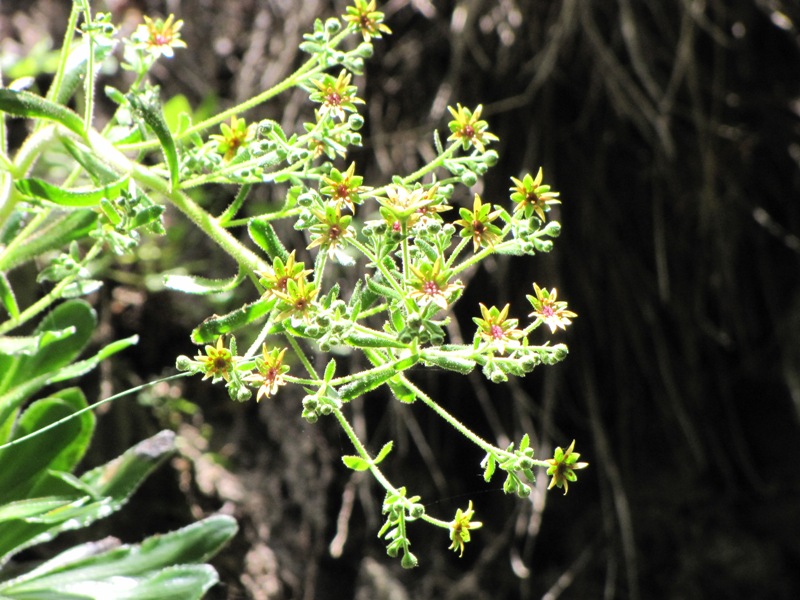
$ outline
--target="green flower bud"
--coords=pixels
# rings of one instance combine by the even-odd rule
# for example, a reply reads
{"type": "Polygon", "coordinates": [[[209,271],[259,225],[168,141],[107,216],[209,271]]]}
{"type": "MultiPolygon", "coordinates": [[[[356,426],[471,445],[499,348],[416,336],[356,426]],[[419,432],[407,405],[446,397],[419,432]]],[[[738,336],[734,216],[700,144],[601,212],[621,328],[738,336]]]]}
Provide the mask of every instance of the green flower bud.
{"type": "Polygon", "coordinates": [[[338,33],[341,29],[341,23],[338,19],[334,18],[328,18],[325,23],[325,29],[328,33],[332,35],[338,33]]]}
{"type": "Polygon", "coordinates": [[[194,363],[189,357],[184,355],[179,355],[176,360],[176,369],[179,371],[188,371],[193,369],[194,363]]]}
{"type": "Polygon", "coordinates": [[[322,313],[316,316],[315,322],[318,326],[323,329],[327,329],[331,323],[331,319],[329,315],[322,313]]]}
{"type": "Polygon", "coordinates": [[[302,194],[298,197],[297,202],[301,207],[305,207],[307,208],[313,205],[314,201],[314,197],[311,193],[307,192],[302,194]]]}
{"type": "Polygon", "coordinates": [[[266,119],[259,122],[258,127],[258,134],[262,136],[267,136],[274,131],[275,127],[277,124],[274,120],[266,119]]]}
{"type": "Polygon", "coordinates": [[[372,44],[368,42],[361,42],[355,50],[354,53],[358,56],[364,59],[371,59],[374,53],[374,49],[372,44]]]}
{"type": "Polygon", "coordinates": [[[416,519],[422,517],[425,513],[425,509],[423,505],[419,504],[413,504],[412,509],[411,507],[410,514],[411,518],[416,519]]]}
{"type": "Polygon", "coordinates": [[[561,226],[559,222],[555,221],[551,221],[544,227],[543,232],[546,235],[550,237],[555,238],[559,236],[561,232],[561,226]]]}
{"type": "Polygon", "coordinates": [[[318,405],[318,398],[312,395],[308,395],[303,398],[302,404],[303,408],[307,411],[315,411],[318,405]]]}
{"type": "Polygon", "coordinates": [[[521,498],[525,498],[529,497],[531,493],[531,489],[529,485],[522,483],[517,486],[516,494],[521,498]]]}
{"type": "Polygon", "coordinates": [[[302,414],[302,416],[308,423],[313,424],[317,422],[318,418],[318,416],[315,411],[308,411],[304,410],[302,414]]]}
{"type": "Polygon", "coordinates": [[[442,224],[438,221],[432,220],[428,222],[426,229],[428,234],[433,236],[439,233],[442,229],[442,224]]]}
{"type": "Polygon", "coordinates": [[[473,171],[467,170],[461,175],[460,179],[463,185],[467,187],[471,187],[477,184],[478,177],[473,171]]]}
{"type": "Polygon", "coordinates": [[[364,123],[364,119],[361,115],[357,114],[351,114],[348,118],[348,127],[353,131],[358,131],[363,127],[364,123]]]}
{"type": "Polygon", "coordinates": [[[538,238],[534,238],[533,243],[536,249],[541,252],[546,253],[551,251],[553,247],[553,242],[549,240],[542,240],[538,238]]]}
{"type": "Polygon", "coordinates": [[[327,404],[323,404],[319,407],[319,411],[322,415],[326,416],[330,415],[333,411],[333,407],[329,404],[325,403],[327,404]]]}
{"type": "Polygon", "coordinates": [[[528,456],[524,456],[519,460],[518,464],[520,469],[524,470],[528,470],[532,469],[533,465],[533,459],[528,456]]]}
{"type": "Polygon", "coordinates": [[[406,551],[401,560],[401,566],[406,569],[415,568],[418,564],[418,560],[410,551],[406,551]]]}
{"type": "Polygon", "coordinates": [[[391,545],[387,547],[387,555],[392,558],[396,558],[398,554],[399,550],[399,547],[395,545],[391,545]]]}
{"type": "Polygon", "coordinates": [[[494,150],[488,150],[483,156],[484,163],[489,167],[494,166],[498,161],[499,157],[498,153],[494,150]]]}

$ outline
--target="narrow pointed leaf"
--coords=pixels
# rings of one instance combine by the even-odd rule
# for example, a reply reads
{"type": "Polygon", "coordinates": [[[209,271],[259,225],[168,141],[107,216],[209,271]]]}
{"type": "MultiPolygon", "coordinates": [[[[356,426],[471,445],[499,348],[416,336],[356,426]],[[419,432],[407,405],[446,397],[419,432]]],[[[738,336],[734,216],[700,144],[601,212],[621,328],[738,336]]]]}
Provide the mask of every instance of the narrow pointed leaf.
{"type": "Polygon", "coordinates": [[[7,89],[0,89],[0,111],[19,117],[30,118],[39,118],[57,122],[80,136],[85,137],[83,121],[79,115],[64,106],[47,100],[35,94],[24,91],[14,91],[7,89]]]}
{"type": "Polygon", "coordinates": [[[173,188],[177,187],[179,180],[179,167],[177,149],[173,138],[163,114],[160,104],[155,101],[149,102],[133,94],[128,94],[127,98],[133,109],[137,111],[156,136],[161,146],[170,176],[170,181],[173,188]]]}

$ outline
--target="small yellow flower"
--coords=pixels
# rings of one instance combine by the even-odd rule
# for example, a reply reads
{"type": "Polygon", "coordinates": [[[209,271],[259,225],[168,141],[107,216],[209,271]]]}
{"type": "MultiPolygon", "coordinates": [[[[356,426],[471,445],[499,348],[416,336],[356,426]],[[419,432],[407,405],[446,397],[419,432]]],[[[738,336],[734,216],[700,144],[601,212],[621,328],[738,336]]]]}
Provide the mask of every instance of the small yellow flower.
{"type": "Polygon", "coordinates": [[[432,303],[436,305],[441,309],[446,309],[454,294],[462,288],[463,284],[459,281],[449,283],[450,273],[446,268],[443,272],[441,259],[437,258],[434,263],[422,262],[419,266],[409,265],[412,275],[410,297],[418,300],[421,306],[426,306],[432,303]]]}
{"type": "Polygon", "coordinates": [[[555,486],[563,488],[565,496],[568,491],[568,483],[577,481],[577,476],[574,471],[585,468],[590,464],[586,462],[577,462],[581,455],[578,453],[574,453],[575,440],[574,439],[566,451],[559,447],[555,449],[554,458],[545,461],[550,464],[547,470],[547,475],[553,477],[547,489],[551,489],[555,486]]]}
{"type": "Polygon", "coordinates": [[[534,179],[529,173],[525,175],[522,181],[512,177],[514,187],[510,188],[512,201],[516,203],[514,212],[522,210],[526,218],[530,218],[534,213],[542,222],[546,221],[545,213],[549,211],[551,206],[560,203],[558,192],[552,191],[550,185],[542,185],[543,172],[540,167],[534,179]]]}
{"type": "Polygon", "coordinates": [[[131,39],[139,45],[143,47],[155,57],[163,56],[167,58],[173,58],[175,48],[185,48],[187,44],[180,38],[180,31],[184,24],[182,20],[174,21],[174,15],[170,14],[166,20],[160,19],[153,21],[149,16],[144,16],[145,23],[138,26],[131,39]]]}
{"type": "Polygon", "coordinates": [[[566,326],[571,324],[571,319],[577,317],[577,314],[567,309],[567,303],[563,301],[557,301],[557,290],[554,288],[549,291],[545,289],[541,289],[536,283],[533,283],[535,296],[528,295],[526,296],[535,310],[529,316],[534,317],[547,324],[553,334],[559,328],[566,330],[566,326]]]}
{"type": "Polygon", "coordinates": [[[455,551],[459,551],[459,557],[463,556],[465,544],[469,542],[471,538],[470,531],[482,527],[482,522],[471,522],[474,512],[472,505],[472,501],[470,500],[467,510],[463,511],[458,508],[454,520],[449,524],[450,532],[450,537],[452,542],[449,548],[455,551]]]}
{"type": "Polygon", "coordinates": [[[222,379],[226,381],[230,381],[230,375],[233,368],[234,358],[230,350],[224,346],[224,340],[221,335],[217,341],[216,346],[208,345],[205,346],[205,355],[200,354],[194,359],[202,364],[202,369],[204,373],[203,379],[211,378],[214,383],[222,379]]]}
{"type": "Polygon", "coordinates": [[[488,123],[480,118],[482,110],[482,105],[478,105],[474,111],[457,104],[457,110],[449,106],[448,109],[454,118],[454,120],[449,122],[449,127],[452,133],[447,140],[460,140],[462,144],[462,148],[466,150],[471,146],[477,149],[481,152],[485,152],[485,144],[500,139],[488,131],[488,123]]]}
{"type": "Polygon", "coordinates": [[[262,344],[262,358],[256,358],[256,370],[252,373],[244,377],[245,382],[258,385],[256,400],[259,401],[264,397],[269,397],[275,395],[278,391],[279,387],[286,383],[283,376],[289,371],[289,366],[281,364],[288,348],[280,349],[276,348],[268,352],[266,344],[262,344]]]}
{"type": "Polygon", "coordinates": [[[518,340],[523,336],[523,332],[517,328],[518,319],[508,319],[509,304],[506,304],[502,311],[493,306],[489,310],[484,304],[479,303],[482,318],[473,317],[473,321],[479,326],[478,335],[482,339],[498,350],[501,354],[505,353],[507,346],[511,345],[515,347],[519,346],[518,340]]]}
{"type": "Polygon", "coordinates": [[[496,243],[502,240],[502,230],[493,223],[502,213],[498,210],[491,212],[492,204],[483,204],[479,195],[475,194],[472,212],[465,208],[460,208],[459,213],[462,219],[455,221],[453,225],[460,225],[462,228],[460,232],[460,237],[472,238],[475,253],[483,246],[492,247],[496,243]]]}
{"type": "Polygon", "coordinates": [[[366,0],[355,0],[354,5],[346,8],[346,13],[343,17],[350,25],[352,29],[361,33],[365,42],[369,42],[371,38],[381,38],[383,33],[391,34],[391,30],[383,23],[384,13],[377,11],[375,0],[371,0],[368,4],[366,0]]]}
{"type": "Polygon", "coordinates": [[[220,126],[221,134],[213,134],[209,136],[217,145],[216,149],[218,153],[223,155],[223,160],[227,162],[236,156],[238,150],[254,137],[252,127],[248,126],[244,119],[239,119],[236,115],[232,116],[230,125],[223,123],[220,126]]]}

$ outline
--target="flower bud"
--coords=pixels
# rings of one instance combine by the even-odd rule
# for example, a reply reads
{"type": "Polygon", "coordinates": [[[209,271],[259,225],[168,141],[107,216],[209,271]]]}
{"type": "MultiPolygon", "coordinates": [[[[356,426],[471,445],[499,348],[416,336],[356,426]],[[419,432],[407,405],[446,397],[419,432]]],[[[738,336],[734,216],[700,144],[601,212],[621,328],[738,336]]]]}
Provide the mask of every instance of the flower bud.
{"type": "Polygon", "coordinates": [[[338,19],[334,18],[328,18],[325,23],[325,30],[330,34],[334,34],[338,33],[341,29],[341,23],[338,19]]]}
{"type": "Polygon", "coordinates": [[[364,119],[361,115],[357,114],[351,114],[348,118],[348,127],[354,132],[359,130],[363,127],[364,123],[364,119]]]}
{"type": "Polygon", "coordinates": [[[478,178],[476,174],[471,170],[467,170],[461,175],[460,179],[462,183],[467,187],[471,187],[476,185],[478,178]]]}
{"type": "Polygon", "coordinates": [[[559,236],[561,232],[561,226],[559,222],[555,221],[551,221],[545,226],[543,230],[543,234],[553,238],[555,238],[559,236]]]}
{"type": "Polygon", "coordinates": [[[541,252],[546,253],[551,251],[553,247],[553,242],[549,240],[542,240],[539,238],[534,238],[533,243],[536,249],[541,252]]]}
{"type": "Polygon", "coordinates": [[[363,59],[371,59],[374,53],[374,49],[372,44],[368,42],[361,42],[355,50],[354,53],[358,56],[363,59]]]}
{"type": "Polygon", "coordinates": [[[330,415],[333,411],[333,407],[329,404],[325,403],[327,404],[323,404],[319,407],[319,411],[322,415],[326,416],[330,415]]]}
{"type": "Polygon", "coordinates": [[[308,423],[312,424],[316,423],[318,419],[318,415],[313,411],[308,411],[304,410],[302,414],[302,416],[308,423]]]}
{"type": "Polygon", "coordinates": [[[308,395],[303,398],[302,403],[303,408],[307,411],[315,411],[318,405],[318,398],[312,395],[308,395]]]}
{"type": "Polygon", "coordinates": [[[414,568],[418,565],[418,561],[416,557],[410,552],[406,551],[401,560],[401,566],[406,569],[414,568]]]}
{"type": "Polygon", "coordinates": [[[185,371],[192,370],[194,365],[194,361],[192,361],[189,357],[184,355],[179,355],[176,360],[176,369],[179,371],[185,371]]]}
{"type": "Polygon", "coordinates": [[[489,167],[494,166],[498,161],[499,157],[498,153],[494,150],[488,150],[483,156],[484,163],[489,167]]]}

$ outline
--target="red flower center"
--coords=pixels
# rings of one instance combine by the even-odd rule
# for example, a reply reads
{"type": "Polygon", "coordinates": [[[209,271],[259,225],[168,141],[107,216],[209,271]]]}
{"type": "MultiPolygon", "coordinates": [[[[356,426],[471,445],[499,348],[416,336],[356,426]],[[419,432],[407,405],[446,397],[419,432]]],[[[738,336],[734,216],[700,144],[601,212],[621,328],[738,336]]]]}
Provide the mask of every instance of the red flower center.
{"type": "Polygon", "coordinates": [[[548,305],[543,305],[540,311],[539,312],[546,317],[551,317],[555,315],[555,311],[553,310],[552,306],[548,305]]]}
{"type": "Polygon", "coordinates": [[[504,338],[504,331],[499,325],[495,324],[490,327],[490,333],[493,338],[498,340],[504,338]]]}
{"type": "Polygon", "coordinates": [[[467,138],[473,138],[475,134],[475,130],[470,124],[464,126],[463,131],[463,135],[467,138]]]}
{"type": "Polygon", "coordinates": [[[425,294],[431,295],[435,295],[440,293],[441,289],[435,281],[427,281],[423,283],[422,290],[425,294]]]}

